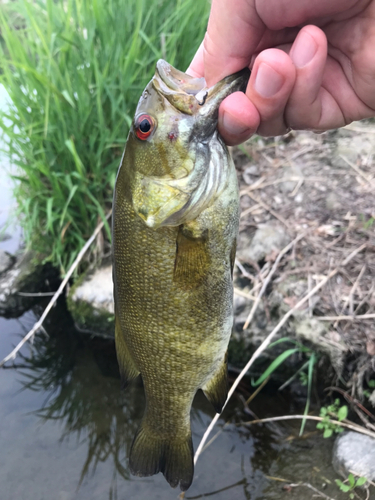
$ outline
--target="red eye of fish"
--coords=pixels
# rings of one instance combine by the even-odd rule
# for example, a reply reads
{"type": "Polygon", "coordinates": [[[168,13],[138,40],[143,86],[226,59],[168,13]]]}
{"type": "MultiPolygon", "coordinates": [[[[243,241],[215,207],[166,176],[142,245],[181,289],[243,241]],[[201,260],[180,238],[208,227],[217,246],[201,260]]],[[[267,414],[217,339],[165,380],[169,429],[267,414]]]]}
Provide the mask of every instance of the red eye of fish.
{"type": "Polygon", "coordinates": [[[151,134],[154,128],[154,122],[153,118],[149,115],[145,114],[141,114],[136,120],[135,127],[135,131],[137,136],[140,140],[144,140],[148,138],[151,134]]]}

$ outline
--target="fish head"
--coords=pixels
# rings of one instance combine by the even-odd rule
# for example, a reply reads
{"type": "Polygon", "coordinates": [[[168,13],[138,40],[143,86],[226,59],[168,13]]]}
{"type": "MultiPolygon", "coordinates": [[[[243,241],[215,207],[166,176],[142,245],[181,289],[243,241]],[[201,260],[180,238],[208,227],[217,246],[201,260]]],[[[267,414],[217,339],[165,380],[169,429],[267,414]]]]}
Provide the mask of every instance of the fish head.
{"type": "Polygon", "coordinates": [[[157,228],[163,225],[180,225],[183,209],[188,206],[194,191],[196,191],[210,165],[209,143],[216,132],[219,106],[223,99],[233,92],[239,90],[244,91],[249,77],[249,70],[245,69],[238,73],[225,78],[212,87],[208,89],[204,78],[195,78],[174,68],[163,59],[157,62],[155,75],[146,87],[139,101],[129,134],[123,163],[126,162],[127,176],[131,187],[133,208],[149,227],[157,228]]]}

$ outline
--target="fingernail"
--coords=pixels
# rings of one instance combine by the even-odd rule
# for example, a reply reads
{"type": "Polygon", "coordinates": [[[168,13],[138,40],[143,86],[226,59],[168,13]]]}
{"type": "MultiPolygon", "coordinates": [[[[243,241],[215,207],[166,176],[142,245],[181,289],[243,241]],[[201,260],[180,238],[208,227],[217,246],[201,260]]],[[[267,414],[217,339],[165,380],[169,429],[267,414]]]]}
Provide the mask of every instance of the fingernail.
{"type": "Polygon", "coordinates": [[[228,135],[229,134],[235,136],[239,136],[251,133],[251,129],[244,124],[235,119],[230,113],[226,112],[224,112],[222,120],[222,128],[224,128],[228,135]]]}
{"type": "Polygon", "coordinates": [[[255,90],[262,96],[266,98],[269,98],[275,95],[281,88],[285,80],[283,76],[281,75],[270,66],[265,63],[261,63],[258,69],[254,85],[255,90]]]}
{"type": "Polygon", "coordinates": [[[305,32],[301,32],[298,36],[296,40],[295,44],[290,53],[290,56],[296,67],[301,68],[306,65],[312,60],[314,56],[317,51],[317,45],[315,41],[311,35],[305,32]]]}

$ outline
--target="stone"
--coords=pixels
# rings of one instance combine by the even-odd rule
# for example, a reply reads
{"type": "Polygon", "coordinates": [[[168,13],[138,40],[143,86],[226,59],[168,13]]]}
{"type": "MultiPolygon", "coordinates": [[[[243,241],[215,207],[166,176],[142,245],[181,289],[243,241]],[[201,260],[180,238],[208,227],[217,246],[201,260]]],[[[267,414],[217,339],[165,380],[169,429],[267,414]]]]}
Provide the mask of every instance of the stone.
{"type": "Polygon", "coordinates": [[[333,212],[341,209],[342,208],[342,204],[338,196],[335,192],[331,192],[327,195],[326,200],[326,207],[329,211],[333,212]]]}
{"type": "Polygon", "coordinates": [[[7,252],[1,249],[0,250],[0,275],[2,274],[10,268],[13,264],[15,260],[15,258],[13,257],[7,252]]]}
{"type": "Polygon", "coordinates": [[[114,303],[113,296],[112,265],[105,265],[93,271],[83,275],[72,288],[68,295],[68,308],[72,315],[78,329],[89,332],[96,335],[114,338],[114,303]]]}
{"type": "Polygon", "coordinates": [[[366,477],[366,480],[375,481],[375,439],[356,432],[350,431],[339,435],[336,439],[333,451],[333,459],[332,461],[334,469],[346,479],[350,472],[361,477],[366,477]]]}
{"type": "Polygon", "coordinates": [[[284,227],[281,224],[271,221],[264,224],[260,224],[253,237],[252,237],[245,232],[240,233],[238,244],[237,255],[240,261],[249,262],[254,261],[259,262],[274,251],[278,251],[284,248],[291,240],[284,227]]]}
{"type": "Polygon", "coordinates": [[[8,317],[17,317],[33,306],[41,298],[36,296],[23,296],[19,294],[25,293],[36,294],[40,292],[48,292],[56,290],[58,277],[56,271],[49,265],[44,265],[42,256],[38,255],[31,251],[28,251],[18,256],[12,267],[0,275],[0,315],[8,317]]]}
{"type": "Polygon", "coordinates": [[[297,339],[300,339],[304,342],[312,343],[313,349],[328,356],[333,367],[338,375],[341,375],[342,370],[344,363],[344,359],[347,349],[345,345],[339,340],[333,341],[329,332],[327,323],[320,321],[313,317],[308,317],[304,312],[295,312],[293,319],[293,325],[297,339]]]}
{"type": "Polygon", "coordinates": [[[283,170],[283,177],[288,178],[292,178],[296,180],[288,180],[279,184],[279,189],[281,193],[288,194],[293,192],[297,185],[299,180],[303,178],[303,173],[301,167],[295,163],[291,166],[285,166],[283,170]]]}

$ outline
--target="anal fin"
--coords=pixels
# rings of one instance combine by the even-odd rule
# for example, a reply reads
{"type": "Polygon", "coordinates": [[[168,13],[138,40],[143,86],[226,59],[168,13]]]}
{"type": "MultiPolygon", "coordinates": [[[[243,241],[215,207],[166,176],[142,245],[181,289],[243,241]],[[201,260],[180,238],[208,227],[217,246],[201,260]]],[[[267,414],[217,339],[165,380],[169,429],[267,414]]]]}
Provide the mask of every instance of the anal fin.
{"type": "Polygon", "coordinates": [[[121,385],[122,389],[125,389],[130,381],[136,378],[140,373],[131,355],[127,346],[122,332],[118,315],[116,312],[115,317],[115,339],[117,358],[118,361],[121,379],[121,385]]]}
{"type": "Polygon", "coordinates": [[[224,358],[219,368],[215,374],[206,385],[202,387],[203,392],[214,408],[217,413],[221,413],[223,407],[226,401],[228,392],[228,353],[226,353],[224,358]]]}

